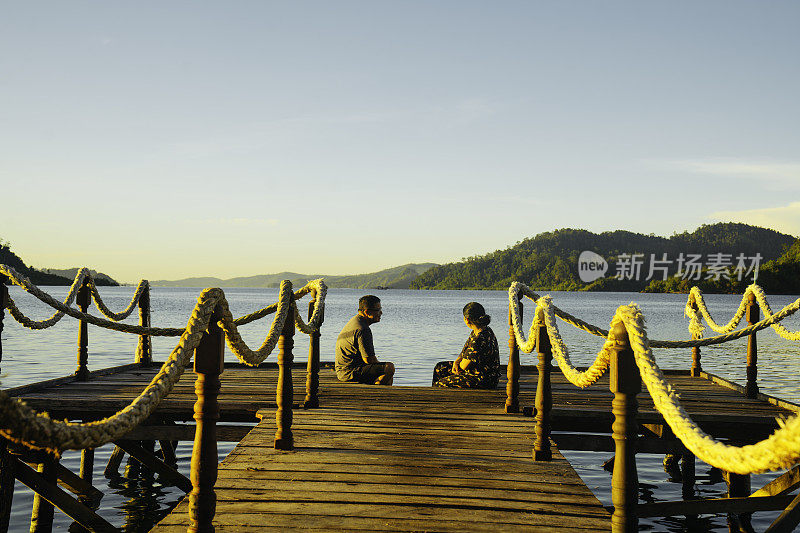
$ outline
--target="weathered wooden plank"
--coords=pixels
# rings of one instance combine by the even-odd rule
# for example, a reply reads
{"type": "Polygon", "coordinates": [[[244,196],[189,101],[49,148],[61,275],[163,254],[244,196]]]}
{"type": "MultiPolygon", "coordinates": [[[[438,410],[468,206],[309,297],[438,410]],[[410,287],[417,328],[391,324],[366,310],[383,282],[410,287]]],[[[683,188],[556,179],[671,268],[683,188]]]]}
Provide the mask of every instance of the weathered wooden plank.
{"type": "MultiPolygon", "coordinates": [[[[351,518],[369,518],[375,520],[406,520],[413,518],[428,521],[428,527],[423,526],[419,529],[425,530],[442,522],[453,520],[473,523],[494,524],[497,529],[502,529],[502,525],[528,526],[545,525],[556,527],[567,522],[571,522],[576,525],[580,524],[583,528],[604,531],[610,530],[609,515],[601,516],[588,516],[576,511],[551,513],[545,511],[533,512],[529,511],[509,512],[494,510],[483,507],[473,508],[467,505],[452,507],[444,506],[388,504],[374,505],[367,503],[351,503],[347,505],[321,502],[251,502],[219,502],[217,506],[217,517],[214,524],[243,526],[254,525],[263,522],[273,522],[271,514],[291,514],[298,517],[304,517],[303,524],[306,529],[325,516],[339,518],[345,526],[351,518]]],[[[153,531],[158,531],[161,524],[167,525],[183,523],[179,507],[175,512],[167,516],[153,531]]]]}
{"type": "Polygon", "coordinates": [[[755,491],[751,496],[766,496],[783,495],[793,491],[800,485],[800,466],[795,466],[777,478],[768,483],[763,487],[755,491]]]}
{"type": "Polygon", "coordinates": [[[109,532],[118,531],[115,527],[87,507],[70,496],[58,486],[49,483],[38,473],[20,460],[15,459],[15,474],[16,478],[73,519],[91,531],[100,532],[109,532]]]}
{"type": "MultiPolygon", "coordinates": [[[[196,429],[196,424],[182,424],[178,425],[161,425],[157,426],[145,425],[140,425],[124,435],[121,440],[131,440],[136,441],[147,440],[190,441],[194,440],[196,429]]],[[[217,430],[217,440],[221,442],[239,442],[255,426],[251,425],[236,425],[220,424],[216,426],[217,430]]]]}
{"type": "Polygon", "coordinates": [[[172,484],[186,492],[192,491],[192,484],[190,480],[171,466],[167,464],[158,458],[151,452],[138,445],[134,441],[124,440],[115,441],[116,446],[120,448],[129,454],[151,470],[158,473],[161,479],[172,484]]]}
{"type": "Polygon", "coordinates": [[[644,504],[639,504],[636,510],[638,517],[644,517],[730,513],[740,513],[760,511],[769,511],[782,510],[791,503],[795,497],[790,495],[781,495],[779,496],[756,496],[733,498],[723,498],[699,500],[660,502],[644,504]]]}
{"type": "Polygon", "coordinates": [[[596,499],[581,486],[553,483],[552,479],[538,490],[533,480],[519,482],[518,486],[496,480],[495,487],[488,487],[474,483],[470,484],[462,483],[463,479],[453,480],[447,484],[442,483],[434,484],[426,483],[431,478],[421,478],[419,483],[394,482],[389,478],[383,483],[355,483],[351,481],[311,481],[290,478],[270,479],[266,490],[263,478],[254,479],[235,477],[220,478],[216,486],[219,493],[218,499],[241,498],[241,494],[246,494],[246,499],[269,498],[286,499],[290,493],[314,494],[313,499],[325,499],[330,497],[327,493],[346,494],[351,498],[359,498],[358,494],[369,494],[373,493],[433,497],[463,497],[467,489],[480,488],[481,497],[488,502],[497,500],[510,501],[528,501],[532,499],[542,502],[548,501],[573,502],[596,507],[596,499]]]}
{"type": "MultiPolygon", "coordinates": [[[[554,462],[533,464],[530,459],[533,419],[504,413],[505,379],[495,391],[441,390],[424,387],[378,387],[338,382],[329,362],[323,362],[319,380],[321,409],[314,412],[296,411],[293,428],[297,449],[293,452],[274,452],[273,446],[277,368],[273,362],[257,369],[226,365],[220,397],[222,421],[254,421],[257,413],[264,419],[223,462],[217,485],[219,504],[218,530],[244,531],[258,522],[281,530],[312,526],[321,530],[426,530],[433,524],[440,530],[496,530],[495,524],[462,516],[492,506],[495,512],[518,516],[497,520],[511,528],[523,527],[519,518],[535,510],[535,518],[526,517],[524,529],[566,529],[562,506],[570,507],[577,517],[567,522],[577,530],[609,529],[607,517],[595,524],[578,516],[583,505],[589,518],[608,515],[554,447],[554,462]],[[485,496],[460,496],[464,488],[485,496]]],[[[702,428],[713,435],[753,441],[777,428],[774,418],[792,413],[793,406],[763,399],[747,400],[730,384],[691,377],[684,371],[666,373],[687,410],[702,428]]],[[[31,407],[49,410],[54,416],[83,420],[107,415],[128,404],[153,378],[158,368],[137,368],[94,377],[85,383],[66,380],[19,391],[31,407]]],[[[608,375],[588,390],[576,389],[554,368],[552,424],[554,430],[609,432],[612,419],[608,375]]],[[[193,425],[159,426],[162,421],[191,421],[195,397],[193,377],[187,372],[149,422],[126,437],[134,440],[193,438],[193,425]]],[[[533,404],[538,373],[533,366],[523,366],[520,381],[520,405],[533,404]]],[[[646,392],[638,395],[640,405],[639,424],[664,424],[646,392]]],[[[586,437],[564,437],[560,441],[568,448],[586,445],[586,437]]],[[[592,436],[591,449],[607,449],[608,437],[592,436]]],[[[651,452],[670,449],[678,444],[652,441],[651,452]]],[[[305,375],[305,362],[297,361],[292,372],[296,380],[305,375]]],[[[238,440],[246,429],[233,425],[227,438],[238,440]]],[[[300,405],[306,391],[297,389],[292,400],[300,405]]]]}
{"type": "MultiPolygon", "coordinates": [[[[408,530],[428,530],[439,523],[464,522],[457,527],[475,531],[475,523],[512,528],[543,526],[552,529],[563,524],[564,516],[574,516],[578,530],[609,530],[609,515],[557,451],[551,463],[533,463],[530,458],[530,419],[506,416],[485,401],[461,406],[457,413],[450,409],[418,409],[426,402],[402,402],[407,392],[383,389],[382,398],[372,386],[362,400],[385,408],[363,412],[358,398],[348,397],[349,408],[326,408],[296,412],[293,430],[299,447],[290,452],[275,451],[270,444],[274,425],[270,410],[259,413],[264,419],[221,464],[217,484],[217,528],[242,528],[259,523],[275,524],[273,517],[292,514],[292,519],[282,527],[326,527],[326,520],[336,520],[336,527],[346,530],[364,527],[380,531],[382,520],[409,522],[408,530]],[[306,518],[298,523],[297,516],[306,518]]],[[[426,396],[446,396],[449,391],[426,390],[426,396]]],[[[171,524],[169,516],[161,525],[171,524]]]]}

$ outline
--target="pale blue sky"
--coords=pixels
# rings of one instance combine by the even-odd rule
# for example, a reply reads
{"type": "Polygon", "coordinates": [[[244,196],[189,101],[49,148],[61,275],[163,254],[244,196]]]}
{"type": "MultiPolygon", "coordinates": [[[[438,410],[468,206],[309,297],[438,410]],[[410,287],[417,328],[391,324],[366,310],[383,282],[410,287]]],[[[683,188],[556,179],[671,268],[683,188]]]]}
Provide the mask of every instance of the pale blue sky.
{"type": "Polygon", "coordinates": [[[94,2],[4,2],[0,22],[0,175],[3,198],[0,233],[26,261],[40,267],[92,266],[125,281],[208,275],[227,277],[284,271],[330,274],[368,272],[408,262],[445,262],[498,249],[535,234],[565,226],[597,231],[622,229],[666,235],[720,220],[744,221],[800,235],[800,45],[800,2],[767,2],[445,2],[94,2]]]}

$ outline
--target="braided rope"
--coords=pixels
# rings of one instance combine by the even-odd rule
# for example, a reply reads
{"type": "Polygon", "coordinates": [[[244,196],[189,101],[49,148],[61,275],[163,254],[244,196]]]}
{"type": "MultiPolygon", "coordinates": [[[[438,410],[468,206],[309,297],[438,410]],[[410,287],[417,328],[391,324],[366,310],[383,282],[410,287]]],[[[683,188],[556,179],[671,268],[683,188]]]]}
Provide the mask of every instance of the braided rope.
{"type": "Polygon", "coordinates": [[[769,315],[770,316],[754,324],[733,332],[712,337],[681,341],[670,341],[654,340],[650,341],[650,346],[660,348],[678,348],[699,347],[719,344],[751,335],[756,332],[770,327],[774,328],[780,321],[796,312],[800,309],[800,299],[797,299],[777,313],[769,315]]]}
{"type": "Polygon", "coordinates": [[[282,282],[279,291],[279,302],[235,321],[228,310],[223,310],[223,316],[219,326],[225,331],[227,343],[230,349],[242,363],[252,366],[256,366],[265,360],[274,349],[277,343],[289,314],[292,313],[296,327],[306,334],[318,333],[321,326],[327,287],[321,278],[310,282],[305,286],[296,292],[292,294],[292,284],[287,280],[282,282]],[[275,316],[268,333],[261,346],[256,350],[250,349],[242,339],[236,326],[252,321],[254,316],[265,316],[274,311],[275,316]],[[300,316],[295,300],[311,292],[316,292],[315,304],[309,324],[305,324],[300,316]]]}
{"type": "MultiPolygon", "coordinates": [[[[704,329],[700,321],[701,315],[711,329],[718,333],[727,333],[733,330],[740,322],[744,316],[748,303],[749,297],[752,293],[766,318],[771,318],[773,314],[762,288],[755,284],[751,284],[745,291],[737,311],[728,323],[721,326],[715,322],[708,309],[701,290],[697,287],[693,287],[690,291],[685,310],[685,314],[690,320],[689,331],[696,337],[701,337],[704,329]]],[[[787,329],[781,324],[776,322],[772,324],[772,328],[778,335],[787,340],[794,341],[800,340],[800,331],[792,332],[787,329]]]]}
{"type": "Polygon", "coordinates": [[[622,321],[626,328],[640,373],[657,409],[662,415],[674,433],[693,454],[705,462],[720,469],[739,474],[747,474],[786,469],[800,462],[800,415],[785,421],[778,420],[779,428],[769,437],[755,444],[740,447],[724,444],[702,431],[681,406],[678,393],[668,382],[653,357],[641,310],[635,304],[619,307],[612,322],[612,327],[618,321],[622,321]]]}
{"type": "MultiPolygon", "coordinates": [[[[737,331],[703,339],[699,333],[697,338],[690,340],[673,341],[667,340],[650,340],[650,346],[657,348],[684,348],[699,347],[719,344],[744,337],[766,328],[771,327],[788,340],[800,340],[800,332],[792,333],[785,329],[779,322],[785,318],[792,315],[800,309],[800,298],[785,307],[777,313],[773,314],[760,287],[753,285],[747,289],[752,290],[759,301],[764,311],[765,318],[757,323],[737,331]]],[[[531,325],[527,341],[524,336],[521,319],[519,315],[519,294],[523,295],[537,303],[542,297],[520,282],[513,282],[509,289],[509,306],[511,311],[513,331],[520,349],[526,353],[530,353],[535,347],[535,334],[539,324],[535,322],[531,325]]],[[[609,331],[588,323],[552,305],[553,314],[568,323],[595,336],[608,338],[609,331]]],[[[700,324],[697,315],[692,315],[692,323],[700,324]]],[[[687,314],[691,304],[687,304],[687,314]]],[[[696,292],[702,297],[698,288],[696,292]]],[[[737,320],[733,327],[739,324],[737,320]]]]}
{"type": "MultiPolygon", "coordinates": [[[[780,427],[768,438],[758,443],[741,447],[728,445],[718,441],[701,430],[680,404],[679,395],[668,381],[657,364],[651,350],[651,343],[647,337],[643,314],[637,305],[632,304],[619,307],[611,322],[611,329],[620,321],[625,325],[640,373],[657,409],[676,435],[693,454],[712,466],[734,473],[747,474],[786,469],[800,462],[800,415],[785,421],[778,421],[780,427]]],[[[537,298],[537,311],[541,310],[553,351],[553,356],[567,379],[576,386],[583,387],[593,384],[607,369],[610,363],[611,347],[614,341],[613,334],[609,333],[606,342],[591,367],[585,372],[578,371],[570,362],[568,350],[559,333],[555,319],[555,309],[549,296],[537,298]]],[[[706,340],[720,342],[722,337],[735,338],[766,327],[796,311],[800,304],[800,299],[770,318],[748,328],[729,335],[706,340]]],[[[531,332],[540,325],[539,311],[537,312],[531,332]]]]}
{"type": "MultiPolygon", "coordinates": [[[[525,285],[516,281],[511,284],[509,291],[509,308],[511,312],[514,335],[521,350],[526,353],[531,353],[535,346],[535,340],[534,336],[536,331],[533,324],[529,332],[528,340],[526,340],[522,331],[522,323],[519,311],[519,305],[520,295],[524,295],[536,303],[541,297],[525,285]]],[[[566,312],[555,306],[552,306],[554,315],[577,328],[599,337],[607,337],[609,332],[599,327],[588,323],[566,312]]]]}
{"type": "Polygon", "coordinates": [[[0,391],[0,436],[32,448],[48,450],[56,453],[68,449],[96,448],[122,436],[150,416],[181,376],[208,326],[214,307],[219,304],[225,312],[228,306],[222,289],[207,289],[202,292],[178,343],[158,373],[151,382],[133,402],[117,413],[102,420],[86,423],[79,423],[52,420],[46,413],[38,413],[19,399],[12,399],[4,391],[0,391]]]}
{"type": "Polygon", "coordinates": [[[295,301],[310,291],[314,294],[314,306],[311,317],[307,325],[303,320],[301,315],[295,303],[295,322],[297,329],[306,334],[310,335],[315,333],[319,333],[324,314],[324,309],[327,292],[327,286],[322,278],[308,282],[305,287],[295,293],[295,301]]]}
{"type": "Polygon", "coordinates": [[[136,290],[129,304],[124,310],[119,313],[114,313],[106,306],[99,293],[94,279],[90,277],[90,287],[93,299],[98,309],[108,318],[114,321],[120,321],[125,319],[132,313],[144,291],[149,288],[149,282],[146,280],[140,280],[136,290]]]}
{"type": "MultiPolygon", "coordinates": [[[[88,269],[82,268],[79,272],[68,295],[62,303],[58,301],[31,282],[28,278],[5,265],[0,265],[0,272],[10,278],[14,284],[18,285],[38,299],[57,310],[53,316],[43,321],[35,321],[25,316],[19,309],[12,297],[8,296],[6,306],[13,317],[22,325],[30,329],[44,329],[57,323],[65,314],[103,328],[140,335],[161,336],[180,336],[184,330],[180,328],[147,327],[110,321],[85,313],[69,306],[72,302],[85,276],[89,275],[88,269]]],[[[298,329],[307,334],[319,332],[323,316],[327,287],[322,278],[311,282],[293,294],[296,300],[311,292],[316,292],[315,305],[309,324],[304,323],[298,312],[294,312],[298,329]]],[[[102,312],[114,320],[126,318],[135,307],[135,303],[149,285],[147,281],[142,279],[128,309],[116,315],[110,312],[97,294],[95,301],[102,312]]],[[[244,325],[275,312],[280,306],[276,303],[250,314],[231,321],[234,325],[244,325]]],[[[255,358],[247,354],[247,349],[239,338],[236,344],[238,352],[231,348],[243,361],[255,358]]],[[[97,292],[92,282],[93,295],[97,292]]]]}
{"type": "Polygon", "coordinates": [[[577,370],[570,361],[568,349],[559,332],[555,318],[555,307],[552,303],[552,298],[548,295],[537,299],[537,312],[534,321],[534,325],[537,329],[540,325],[539,310],[544,319],[551,345],[553,358],[557,361],[565,377],[573,384],[579,387],[584,388],[593,384],[603,375],[610,365],[610,348],[613,344],[613,337],[610,333],[603,347],[599,352],[595,360],[589,368],[584,372],[577,370]]]}
{"type": "MultiPolygon", "coordinates": [[[[59,310],[48,318],[40,321],[35,321],[25,316],[17,307],[9,295],[7,308],[8,307],[11,314],[20,324],[30,329],[45,329],[54,325],[63,318],[65,311],[59,310]]],[[[8,277],[14,284],[18,285],[44,302],[40,294],[46,294],[41,291],[26,277],[20,274],[13,268],[0,263],[0,273],[8,277]]],[[[87,268],[81,268],[77,273],[75,278],[63,302],[64,307],[69,307],[75,299],[78,291],[83,283],[83,279],[89,274],[87,268]]],[[[51,303],[51,307],[55,307],[51,303]]]]}
{"type": "MultiPolygon", "coordinates": [[[[62,315],[66,314],[72,317],[100,327],[126,333],[132,333],[138,335],[163,336],[181,336],[185,329],[177,328],[145,327],[136,325],[110,321],[88,314],[67,306],[56,300],[33,285],[36,292],[35,296],[45,303],[58,310],[62,315]]],[[[37,327],[35,322],[31,321],[20,312],[12,298],[8,294],[6,305],[13,317],[22,325],[31,329],[43,329],[37,327]]]]}
{"type": "MultiPolygon", "coordinates": [[[[717,344],[747,335],[775,324],[800,309],[800,298],[774,315],[766,305],[766,319],[744,329],[716,337],[689,341],[651,341],[647,338],[642,311],[634,304],[620,307],[612,318],[611,329],[620,321],[625,325],[640,373],[656,407],[675,434],[692,453],[710,465],[739,474],[747,474],[786,469],[800,462],[800,415],[785,421],[778,421],[780,427],[768,438],[756,444],[739,447],[719,442],[701,430],[681,405],[678,393],[667,381],[652,355],[651,346],[673,347],[717,344]]],[[[535,333],[540,324],[540,312],[550,338],[554,358],[569,381],[579,387],[584,387],[596,382],[609,366],[613,334],[609,333],[606,342],[591,367],[585,372],[578,371],[570,362],[568,350],[559,333],[555,319],[557,311],[549,296],[540,297],[522,284],[512,284],[509,293],[513,330],[518,343],[532,349],[535,344],[535,333]],[[519,292],[537,301],[537,311],[527,342],[522,335],[517,302],[519,292]]]]}
{"type": "Polygon", "coordinates": [[[9,294],[6,306],[13,317],[24,327],[36,330],[48,328],[56,324],[66,314],[101,327],[129,333],[163,336],[180,336],[184,329],[170,328],[146,328],[122,324],[117,322],[128,317],[135,307],[145,289],[149,288],[149,283],[145,280],[141,280],[128,307],[120,313],[113,313],[105,304],[99,294],[88,269],[84,267],[79,270],[68,293],[63,302],[58,301],[35,285],[26,277],[7,265],[0,265],[0,273],[6,276],[15,284],[44,303],[57,310],[49,319],[34,321],[23,314],[9,294]],[[94,300],[101,312],[115,322],[107,321],[82,312],[70,307],[74,300],[81,285],[87,277],[94,300]]]}
{"type": "Polygon", "coordinates": [[[239,333],[238,328],[227,306],[223,307],[222,318],[219,324],[225,333],[227,345],[242,363],[252,366],[256,366],[265,360],[268,355],[274,350],[289,314],[292,310],[294,304],[293,300],[292,285],[290,281],[285,280],[280,284],[279,297],[276,313],[268,333],[261,346],[256,350],[250,349],[242,339],[239,333]]]}
{"type": "MultiPolygon", "coordinates": [[[[293,295],[291,282],[285,281],[281,284],[275,317],[265,340],[258,350],[251,350],[242,340],[223,291],[219,289],[207,289],[202,292],[185,329],[179,330],[180,340],[161,369],[151,382],[133,402],[116,414],[96,422],[80,423],[53,420],[45,413],[38,413],[26,405],[22,400],[10,398],[4,391],[0,391],[0,435],[32,448],[49,450],[56,453],[68,449],[95,448],[120,437],[147,418],[170,391],[183,372],[209,323],[214,307],[219,305],[222,317],[218,324],[225,333],[228,346],[242,362],[251,365],[258,365],[274,350],[289,314],[298,315],[294,297],[298,292],[300,297],[313,290],[317,291],[315,307],[308,325],[303,324],[310,332],[319,331],[327,288],[322,280],[315,280],[293,295]]],[[[63,312],[91,322],[107,322],[67,307],[42,293],[54,301],[63,312]]],[[[141,328],[110,322],[111,326],[157,333],[165,328],[141,328]]],[[[44,298],[45,303],[53,303],[44,298]]]]}
{"type": "MultiPolygon", "coordinates": [[[[131,333],[161,336],[180,336],[178,343],[151,383],[127,406],[115,414],[102,420],[86,423],[51,420],[47,413],[38,413],[19,399],[12,398],[4,391],[0,391],[0,435],[34,449],[43,449],[57,454],[66,449],[95,448],[122,436],[150,416],[181,376],[208,326],[213,309],[218,305],[221,311],[220,326],[224,331],[228,345],[241,361],[250,365],[258,365],[274,350],[290,312],[299,321],[298,328],[310,334],[318,332],[321,326],[327,287],[321,279],[310,282],[296,293],[292,293],[292,283],[286,280],[281,284],[278,303],[236,320],[232,316],[222,289],[207,289],[202,292],[185,328],[154,328],[130,325],[101,319],[69,307],[88,270],[81,268],[65,302],[60,302],[38,288],[25,277],[5,265],[0,265],[0,271],[43,302],[58,310],[48,321],[34,322],[23,315],[9,296],[6,306],[23,325],[37,329],[48,327],[44,322],[56,323],[65,314],[105,328],[131,333]],[[256,315],[265,316],[271,312],[277,313],[266,338],[259,350],[251,350],[244,342],[239,334],[237,325],[254,320],[256,315]],[[294,299],[313,291],[316,296],[311,318],[307,325],[300,319],[294,299]]],[[[146,281],[140,283],[130,307],[115,317],[130,313],[147,285],[146,281]]],[[[113,315],[97,295],[96,302],[106,316],[113,315]]]]}

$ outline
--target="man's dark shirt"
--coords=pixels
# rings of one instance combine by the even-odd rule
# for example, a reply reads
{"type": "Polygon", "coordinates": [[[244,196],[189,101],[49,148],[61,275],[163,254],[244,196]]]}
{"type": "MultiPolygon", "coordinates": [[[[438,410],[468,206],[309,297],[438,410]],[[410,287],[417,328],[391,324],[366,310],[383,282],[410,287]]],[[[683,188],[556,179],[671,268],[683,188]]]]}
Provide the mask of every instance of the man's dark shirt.
{"type": "Polygon", "coordinates": [[[349,381],[353,379],[352,374],[353,370],[365,365],[367,357],[375,357],[373,339],[369,325],[368,319],[360,315],[355,315],[344,327],[337,338],[336,347],[336,355],[335,366],[338,379],[342,381],[349,381]]]}

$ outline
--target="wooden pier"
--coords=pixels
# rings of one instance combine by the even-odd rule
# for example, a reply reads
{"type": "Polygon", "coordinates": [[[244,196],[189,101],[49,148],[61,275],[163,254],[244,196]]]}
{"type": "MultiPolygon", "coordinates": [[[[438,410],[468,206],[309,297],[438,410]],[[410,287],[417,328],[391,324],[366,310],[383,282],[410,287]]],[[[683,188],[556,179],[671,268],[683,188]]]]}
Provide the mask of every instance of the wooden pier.
{"type": "Polygon", "coordinates": [[[317,279],[294,293],[291,282],[282,282],[278,302],[236,319],[231,316],[223,290],[203,290],[185,329],[151,327],[148,283],[141,281],[127,309],[117,314],[105,307],[87,269],[80,270],[65,302],[58,302],[4,264],[0,271],[58,312],[38,322],[23,315],[0,284],[0,329],[5,309],[27,328],[45,329],[67,315],[79,320],[78,366],[74,375],[0,392],[0,532],[8,526],[15,478],[34,490],[31,532],[50,532],[55,506],[91,532],[117,530],[92,508],[102,496],[92,484],[94,449],[112,441],[116,446],[105,473],[114,476],[125,453],[189,495],[155,529],[165,531],[245,531],[258,528],[368,531],[534,530],[635,532],[642,517],[727,513],[731,531],[750,531],[750,512],[783,511],[766,533],[789,533],[800,523],[800,454],[795,443],[800,436],[800,406],[758,393],[756,332],[771,326],[787,340],[800,340],[800,333],[786,330],[778,322],[800,310],[800,298],[773,315],[759,287],[749,286],[738,312],[727,326],[714,325],[698,291],[691,292],[687,310],[694,309],[692,341],[648,341],[642,313],[635,305],[619,307],[608,332],[567,314],[515,281],[509,290],[509,355],[504,379],[496,391],[348,385],[337,381],[330,363],[320,363],[320,332],[324,319],[325,282],[317,279]],[[684,500],[647,503],[638,502],[637,452],[665,454],[682,479],[684,500]],[[87,324],[140,336],[134,364],[90,373],[87,324]],[[748,336],[746,387],[737,385],[702,371],[700,348],[748,336]],[[610,507],[601,504],[561,454],[567,450],[613,452],[610,507]],[[578,370],[570,364],[555,322],[556,317],[606,341],[591,368],[578,370]],[[728,486],[727,498],[695,499],[695,455],[722,472],[728,486]],[[691,370],[661,371],[652,355],[651,347],[693,349],[691,370]],[[237,327],[274,314],[273,324],[260,348],[252,349],[241,340],[237,327]],[[150,335],[180,337],[170,357],[161,367],[151,359],[150,335]],[[194,440],[190,478],[176,469],[175,441],[194,440]],[[48,450],[82,449],[80,473],[67,471],[48,450]],[[522,294],[536,302],[536,322],[527,341],[522,334],[522,294]],[[296,329],[309,335],[308,364],[293,364],[296,329]],[[781,476],[753,492],[750,473],[789,468],[781,476]],[[698,311],[720,335],[701,340],[698,311]],[[218,465],[218,441],[238,442],[232,453],[218,465]],[[538,353],[537,366],[520,366],[519,349],[538,353]],[[297,300],[310,293],[308,324],[301,320],[297,300]],[[231,351],[246,364],[223,364],[226,341],[231,351]],[[109,321],[88,314],[90,296],[109,321]],[[120,323],[139,306],[139,325],[120,323]],[[732,332],[746,312],[748,327],[732,332]],[[276,348],[275,363],[260,364],[276,348]],[[758,443],[758,454],[742,446],[758,443]]]}
{"type": "MultiPolygon", "coordinates": [[[[339,383],[329,362],[320,368],[320,408],[303,410],[304,389],[294,389],[293,451],[274,449],[277,365],[265,364],[258,369],[229,364],[221,376],[219,440],[241,441],[219,467],[215,524],[218,531],[244,531],[268,528],[284,530],[308,528],[335,531],[516,530],[610,531],[610,511],[605,509],[559,452],[559,448],[613,452],[611,401],[607,377],[599,386],[581,390],[568,383],[559,372],[552,372],[552,461],[532,461],[534,419],[528,415],[504,413],[505,382],[495,391],[439,389],[428,387],[384,387],[339,383]]],[[[53,416],[87,420],[105,416],[128,404],[154,376],[157,369],[135,365],[90,375],[86,382],[71,377],[10,390],[36,409],[47,409],[53,416]]],[[[776,428],[775,418],[792,412],[762,399],[748,399],[733,386],[683,372],[671,372],[670,377],[692,417],[711,433],[744,442],[756,441],[776,428]]],[[[192,440],[195,430],[192,420],[195,397],[192,372],[187,372],[149,421],[125,436],[128,442],[171,439],[192,440]]],[[[638,419],[645,433],[638,440],[639,451],[680,453],[683,447],[663,428],[663,420],[643,393],[638,419]]],[[[519,401],[523,408],[534,405],[538,375],[537,367],[521,366],[519,401]]],[[[185,531],[189,522],[187,497],[154,531],[185,531]]],[[[294,364],[295,381],[305,376],[305,367],[294,364]]]]}

